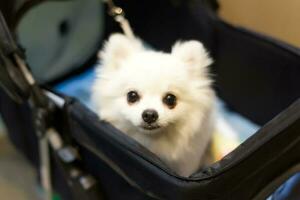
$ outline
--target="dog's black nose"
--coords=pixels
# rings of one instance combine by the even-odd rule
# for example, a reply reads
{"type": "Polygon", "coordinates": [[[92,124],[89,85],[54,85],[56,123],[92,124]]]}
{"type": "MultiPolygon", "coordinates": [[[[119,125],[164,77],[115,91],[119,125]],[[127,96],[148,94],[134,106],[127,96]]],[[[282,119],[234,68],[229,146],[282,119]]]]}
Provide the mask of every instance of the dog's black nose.
{"type": "Polygon", "coordinates": [[[157,111],[156,111],[152,109],[148,109],[146,110],[142,113],[142,117],[145,122],[150,124],[151,123],[155,122],[158,118],[158,114],[157,111]]]}

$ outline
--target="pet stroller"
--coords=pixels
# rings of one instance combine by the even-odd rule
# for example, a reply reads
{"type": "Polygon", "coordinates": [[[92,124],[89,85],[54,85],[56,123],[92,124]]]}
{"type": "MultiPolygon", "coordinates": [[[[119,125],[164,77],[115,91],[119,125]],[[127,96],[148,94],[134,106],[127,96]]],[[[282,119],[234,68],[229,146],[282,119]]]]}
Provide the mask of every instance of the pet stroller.
{"type": "MultiPolygon", "coordinates": [[[[92,111],[75,99],[55,92],[52,88],[58,83],[84,71],[95,62],[95,54],[103,39],[112,32],[120,31],[109,15],[103,14],[105,32],[100,37],[98,22],[94,23],[96,34],[77,38],[76,42],[82,41],[80,54],[67,54],[69,42],[68,35],[76,31],[89,33],[90,29],[76,28],[66,19],[57,24],[57,30],[64,39],[56,57],[45,61],[45,55],[40,54],[42,70],[38,73],[39,68],[31,67],[38,84],[26,76],[24,49],[14,42],[18,37],[18,24],[30,9],[49,4],[40,0],[14,1],[0,1],[0,9],[4,16],[1,20],[0,35],[1,39],[0,80],[2,88],[0,92],[0,112],[6,124],[12,142],[33,163],[37,170],[46,162],[41,154],[50,154],[52,184],[56,192],[64,199],[231,199],[242,200],[253,199],[265,199],[271,194],[286,180],[300,169],[300,50],[274,39],[223,22],[217,15],[218,3],[212,0],[178,1],[138,0],[116,1],[126,12],[128,18],[136,34],[157,49],[166,50],[178,39],[196,39],[202,41],[209,50],[216,63],[212,66],[216,81],[215,85],[218,95],[233,110],[262,126],[255,134],[218,162],[201,170],[187,178],[178,176],[171,171],[154,155],[105,122],[100,121],[92,111]],[[59,142],[45,149],[45,134],[49,129],[58,134],[59,142]],[[53,62],[61,55],[72,58],[73,62],[53,62]],[[55,74],[49,70],[56,68],[55,74]],[[5,27],[5,20],[10,30],[5,27]]],[[[101,10],[101,1],[81,1],[81,5],[90,4],[88,13],[93,17],[81,24],[86,24],[99,15],[90,14],[101,10]]],[[[31,30],[30,34],[45,41],[51,47],[51,39],[46,32],[39,34],[31,30]]],[[[45,30],[52,23],[46,20],[41,25],[45,30]]],[[[44,12],[36,12],[35,18],[40,18],[44,12]]]]}

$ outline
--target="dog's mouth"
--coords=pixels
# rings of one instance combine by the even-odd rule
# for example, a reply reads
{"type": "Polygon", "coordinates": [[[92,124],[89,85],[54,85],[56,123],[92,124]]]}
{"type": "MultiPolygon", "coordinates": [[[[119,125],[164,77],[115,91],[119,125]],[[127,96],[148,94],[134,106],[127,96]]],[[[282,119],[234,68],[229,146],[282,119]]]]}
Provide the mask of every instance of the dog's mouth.
{"type": "Polygon", "coordinates": [[[157,130],[162,127],[157,124],[143,124],[142,123],[141,128],[148,131],[157,130]]]}

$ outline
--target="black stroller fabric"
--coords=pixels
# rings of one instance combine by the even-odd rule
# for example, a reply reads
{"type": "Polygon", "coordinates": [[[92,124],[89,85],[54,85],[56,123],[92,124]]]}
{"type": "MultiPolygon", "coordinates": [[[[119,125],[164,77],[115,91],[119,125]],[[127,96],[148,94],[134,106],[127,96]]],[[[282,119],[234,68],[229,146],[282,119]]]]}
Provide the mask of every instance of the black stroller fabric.
{"type": "MultiPolygon", "coordinates": [[[[150,0],[144,1],[133,0],[131,1],[115,1],[124,8],[128,18],[137,35],[158,49],[167,50],[175,40],[182,40],[195,39],[202,41],[209,50],[215,61],[213,68],[216,80],[215,86],[219,96],[229,105],[231,109],[242,114],[251,120],[263,126],[258,132],[221,160],[213,165],[202,170],[188,178],[179,177],[167,168],[155,156],[108,124],[98,120],[96,115],[76,100],[61,96],[66,102],[63,107],[57,107],[55,115],[55,128],[79,150],[83,167],[99,181],[105,199],[237,199],[266,199],[281,183],[300,169],[300,98],[300,54],[299,50],[281,42],[228,24],[219,19],[212,7],[204,1],[180,1],[174,4],[167,1],[150,0]]],[[[37,167],[39,166],[37,145],[37,141],[31,119],[31,111],[27,104],[19,105],[13,102],[2,90],[0,96],[0,111],[7,126],[11,140],[32,162],[37,167]]],[[[54,155],[53,157],[54,183],[56,191],[65,199],[80,199],[67,183],[68,181],[54,155]]],[[[116,24],[112,22],[110,16],[105,17],[106,36],[112,32],[119,30],[116,24]]],[[[71,75],[61,74],[59,78],[71,75]]],[[[58,81],[53,79],[50,84],[58,81]]],[[[10,22],[11,18],[6,15],[10,22]]]]}

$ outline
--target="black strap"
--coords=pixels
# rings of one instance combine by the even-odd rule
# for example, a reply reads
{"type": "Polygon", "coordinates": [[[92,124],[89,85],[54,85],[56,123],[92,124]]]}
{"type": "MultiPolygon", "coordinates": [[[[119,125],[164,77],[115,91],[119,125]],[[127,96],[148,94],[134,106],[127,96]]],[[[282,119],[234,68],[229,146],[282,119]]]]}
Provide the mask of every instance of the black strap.
{"type": "Polygon", "coordinates": [[[19,52],[19,49],[13,38],[11,33],[7,25],[3,15],[1,11],[0,12],[0,46],[1,50],[4,55],[11,55],[12,53],[19,52]]]}
{"type": "Polygon", "coordinates": [[[18,67],[14,59],[14,55],[21,55],[21,51],[15,42],[9,29],[0,10],[0,85],[13,100],[18,103],[21,103],[28,99],[30,92],[30,87],[28,83],[18,67]]]}

